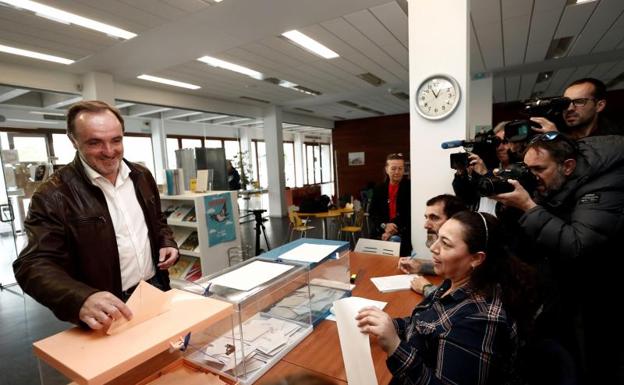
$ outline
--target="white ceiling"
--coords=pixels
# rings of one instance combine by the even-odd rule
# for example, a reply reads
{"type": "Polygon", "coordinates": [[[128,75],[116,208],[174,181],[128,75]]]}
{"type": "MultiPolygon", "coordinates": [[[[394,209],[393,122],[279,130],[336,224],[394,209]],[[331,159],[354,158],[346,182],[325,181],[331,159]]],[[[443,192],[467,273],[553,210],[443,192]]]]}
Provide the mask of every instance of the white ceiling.
{"type": "MultiPolygon", "coordinates": [[[[0,62],[82,74],[94,71],[110,73],[118,83],[186,93],[243,104],[267,106],[248,97],[282,106],[288,112],[335,120],[360,118],[409,112],[408,101],[391,95],[398,92],[408,93],[408,23],[405,0],[390,1],[386,0],[225,0],[219,4],[209,0],[39,0],[43,3],[122,28],[138,34],[134,39],[123,41],[81,28],[58,23],[10,7],[0,6],[0,43],[69,58],[77,61],[68,67],[0,53],[0,62]],[[320,92],[319,96],[308,95],[228,71],[211,67],[194,60],[202,55],[211,55],[320,92]],[[340,58],[325,60],[299,48],[279,35],[294,27],[339,53],[340,58]],[[136,79],[142,73],[193,83],[203,87],[195,91],[185,91],[136,79]],[[356,75],[370,73],[385,81],[381,86],[373,86],[356,75]]],[[[624,0],[602,0],[570,6],[566,0],[471,0],[471,69],[474,74],[484,72],[494,74],[494,102],[523,100],[536,93],[548,96],[560,94],[565,84],[578,77],[594,76],[608,83],[624,72],[624,0]],[[548,59],[547,54],[552,40],[571,36],[571,45],[563,59],[548,59]],[[538,72],[555,71],[545,82],[536,83],[538,72]]],[[[212,110],[208,115],[184,115],[184,111],[160,109],[135,104],[123,110],[129,115],[144,116],[160,112],[171,119],[212,121],[236,126],[259,125],[256,119],[239,120],[212,110]]],[[[62,96],[52,97],[44,93],[20,91],[0,87],[0,105],[25,104],[39,107],[62,106],[62,96]]],[[[610,88],[623,88],[621,81],[610,88]]]]}

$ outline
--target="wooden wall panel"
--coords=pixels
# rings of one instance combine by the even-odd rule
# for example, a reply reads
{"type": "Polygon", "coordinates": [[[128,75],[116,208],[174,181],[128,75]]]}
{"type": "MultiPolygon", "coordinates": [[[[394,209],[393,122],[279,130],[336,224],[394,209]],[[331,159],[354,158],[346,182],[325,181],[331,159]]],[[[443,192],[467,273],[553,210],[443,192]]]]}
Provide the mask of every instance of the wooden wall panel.
{"type": "Polygon", "coordinates": [[[400,152],[409,160],[410,143],[409,136],[409,114],[396,115],[336,122],[333,132],[333,144],[336,157],[338,187],[340,196],[349,195],[359,196],[359,191],[369,182],[377,183],[383,181],[385,159],[388,154],[400,152]],[[348,166],[348,152],[365,152],[365,166],[348,166]]]}

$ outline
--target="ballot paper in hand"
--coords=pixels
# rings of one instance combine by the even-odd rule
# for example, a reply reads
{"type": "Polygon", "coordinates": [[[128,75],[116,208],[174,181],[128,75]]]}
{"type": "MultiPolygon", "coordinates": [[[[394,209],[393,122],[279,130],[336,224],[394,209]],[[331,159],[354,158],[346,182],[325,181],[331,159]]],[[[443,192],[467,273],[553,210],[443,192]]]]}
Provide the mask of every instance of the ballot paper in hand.
{"type": "Polygon", "coordinates": [[[397,275],[381,277],[374,277],[370,279],[380,292],[384,293],[397,291],[404,290],[410,290],[410,284],[415,275],[400,274],[402,275],[397,275]]]}
{"type": "Polygon", "coordinates": [[[361,308],[363,298],[355,297],[347,297],[334,302],[334,306],[341,349],[348,382],[349,384],[366,385],[378,385],[373,363],[368,335],[362,333],[357,325],[355,318],[361,308]]]}
{"type": "Polygon", "coordinates": [[[126,303],[133,315],[131,321],[123,317],[113,321],[110,327],[105,333],[109,335],[118,333],[128,329],[136,325],[159,315],[169,310],[171,302],[169,293],[164,292],[144,281],[140,281],[137,287],[126,303]]]}
{"type": "MultiPolygon", "coordinates": [[[[357,297],[351,297],[353,302],[353,306],[361,309],[367,307],[375,307],[381,310],[383,310],[387,304],[387,302],[373,300],[365,298],[357,297]]],[[[335,313],[335,309],[333,306],[330,310],[331,314],[326,317],[326,320],[336,321],[335,313]]]]}

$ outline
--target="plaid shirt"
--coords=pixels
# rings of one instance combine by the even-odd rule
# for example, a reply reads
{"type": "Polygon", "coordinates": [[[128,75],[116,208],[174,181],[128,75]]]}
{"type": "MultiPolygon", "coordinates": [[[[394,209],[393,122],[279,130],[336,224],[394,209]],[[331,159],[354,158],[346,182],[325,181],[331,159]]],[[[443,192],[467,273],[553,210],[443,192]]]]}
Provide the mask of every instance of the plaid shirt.
{"type": "Polygon", "coordinates": [[[476,293],[469,287],[461,287],[445,297],[441,297],[450,287],[450,281],[446,280],[435,293],[427,297],[414,310],[411,317],[394,319],[394,324],[401,342],[397,349],[387,360],[387,365],[393,376],[392,384],[494,384],[499,385],[504,384],[509,380],[511,364],[517,348],[517,332],[515,323],[509,320],[502,306],[500,289],[490,300],[476,293]]]}

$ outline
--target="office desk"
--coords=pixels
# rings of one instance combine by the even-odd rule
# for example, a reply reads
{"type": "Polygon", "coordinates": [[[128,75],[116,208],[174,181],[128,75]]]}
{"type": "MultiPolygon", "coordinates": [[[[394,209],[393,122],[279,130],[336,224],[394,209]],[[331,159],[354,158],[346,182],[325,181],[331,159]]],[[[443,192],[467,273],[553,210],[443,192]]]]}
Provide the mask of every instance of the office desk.
{"type": "MultiPolygon", "coordinates": [[[[340,346],[336,323],[332,321],[321,321],[309,336],[284,357],[281,362],[260,378],[257,384],[269,383],[281,376],[297,372],[298,367],[302,373],[310,371],[323,375],[331,377],[333,381],[342,384],[347,382],[340,346]]],[[[386,256],[350,252],[351,273],[358,273],[357,284],[352,295],[387,302],[384,310],[393,317],[409,316],[415,305],[422,300],[422,296],[410,290],[387,293],[380,293],[370,280],[371,277],[401,274],[397,267],[398,257],[386,256]]],[[[376,343],[372,343],[372,356],[379,385],[388,384],[392,376],[385,365],[386,355],[376,343]]],[[[427,277],[436,284],[442,280],[438,277],[427,277]]]]}

